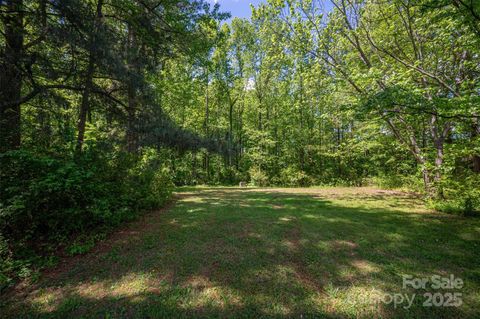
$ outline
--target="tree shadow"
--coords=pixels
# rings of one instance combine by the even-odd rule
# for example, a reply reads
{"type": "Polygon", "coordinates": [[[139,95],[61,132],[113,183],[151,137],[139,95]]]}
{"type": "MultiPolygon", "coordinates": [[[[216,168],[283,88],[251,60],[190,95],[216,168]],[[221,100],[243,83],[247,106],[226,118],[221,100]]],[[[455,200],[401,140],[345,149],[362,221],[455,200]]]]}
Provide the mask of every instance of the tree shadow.
{"type": "Polygon", "coordinates": [[[130,318],[201,317],[215,318],[252,317],[278,318],[303,317],[384,317],[465,318],[478,316],[480,283],[479,252],[480,222],[428,212],[409,212],[409,208],[418,204],[418,199],[402,194],[394,198],[392,194],[340,194],[332,199],[322,194],[299,194],[292,190],[274,191],[250,189],[222,189],[214,188],[182,194],[174,208],[165,213],[149,217],[131,227],[128,232],[112,241],[105,248],[93,252],[48,275],[36,285],[14,294],[5,303],[6,317],[126,317],[130,318]],[[402,289],[402,274],[423,277],[435,274],[445,276],[452,274],[465,280],[464,304],[461,308],[422,307],[422,299],[417,299],[410,309],[396,308],[391,304],[376,303],[374,298],[389,293],[422,293],[429,290],[402,289]]]}

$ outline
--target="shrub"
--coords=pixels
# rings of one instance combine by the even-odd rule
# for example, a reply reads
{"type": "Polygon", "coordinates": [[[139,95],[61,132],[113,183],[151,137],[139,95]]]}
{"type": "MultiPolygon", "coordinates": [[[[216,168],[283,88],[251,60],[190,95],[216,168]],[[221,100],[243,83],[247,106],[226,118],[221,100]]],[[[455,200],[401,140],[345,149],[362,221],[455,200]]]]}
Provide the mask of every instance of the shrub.
{"type": "MultiPolygon", "coordinates": [[[[128,154],[100,151],[90,147],[78,160],[47,155],[36,154],[21,150],[0,154],[0,255],[2,262],[0,266],[0,281],[7,284],[15,274],[28,273],[25,263],[33,264],[37,254],[45,255],[45,249],[69,242],[77,242],[75,238],[103,231],[120,223],[135,218],[140,211],[161,206],[170,197],[173,186],[169,172],[162,165],[154,151],[147,150],[139,157],[128,154]]],[[[81,240],[68,251],[71,253],[82,252],[91,245],[89,240],[81,240]]]]}
{"type": "Polygon", "coordinates": [[[11,278],[7,275],[12,272],[13,264],[11,256],[11,252],[7,243],[5,239],[0,232],[0,291],[5,287],[11,282],[11,278]]]}
{"type": "Polygon", "coordinates": [[[436,199],[430,200],[428,204],[432,209],[446,213],[459,215],[467,217],[480,217],[479,210],[480,212],[480,193],[476,190],[472,190],[470,191],[465,191],[465,193],[457,193],[455,198],[450,195],[447,199],[436,199]]]}
{"type": "Polygon", "coordinates": [[[174,185],[169,168],[163,168],[156,171],[153,175],[151,179],[149,184],[149,188],[145,202],[147,207],[155,208],[160,206],[164,204],[171,196],[172,190],[174,185]]]}
{"type": "Polygon", "coordinates": [[[428,204],[429,207],[437,211],[443,212],[449,214],[453,214],[462,216],[469,217],[479,216],[476,210],[472,208],[472,204],[469,198],[462,200],[431,200],[428,204]]]}
{"type": "Polygon", "coordinates": [[[437,186],[442,187],[446,200],[438,200],[431,204],[436,209],[443,212],[459,214],[465,216],[478,216],[480,209],[480,180],[476,174],[472,173],[471,175],[465,176],[460,176],[455,178],[452,176],[447,176],[450,178],[444,178],[443,183],[437,186]]]}
{"type": "Polygon", "coordinates": [[[287,168],[282,170],[280,176],[280,181],[283,186],[296,187],[303,187],[310,186],[312,183],[312,179],[303,171],[291,166],[287,168]]]}
{"type": "Polygon", "coordinates": [[[269,180],[268,176],[258,167],[255,166],[251,167],[249,171],[251,183],[256,186],[260,186],[261,187],[266,186],[269,184],[269,180]]]}
{"type": "Polygon", "coordinates": [[[402,177],[398,175],[394,175],[388,176],[380,175],[382,176],[377,176],[372,178],[372,183],[377,186],[384,189],[390,189],[399,188],[403,186],[403,181],[402,177]]]}

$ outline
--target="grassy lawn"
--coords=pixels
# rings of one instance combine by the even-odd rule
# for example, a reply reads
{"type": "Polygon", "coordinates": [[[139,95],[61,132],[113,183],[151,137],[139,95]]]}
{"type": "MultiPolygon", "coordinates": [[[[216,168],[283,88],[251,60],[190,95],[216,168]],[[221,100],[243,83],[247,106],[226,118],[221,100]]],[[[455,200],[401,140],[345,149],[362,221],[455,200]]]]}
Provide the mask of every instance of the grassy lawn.
{"type": "Polygon", "coordinates": [[[177,195],[178,200],[171,208],[148,215],[115,234],[89,254],[65,260],[58,268],[45,274],[37,284],[20,286],[2,301],[0,317],[95,318],[163,318],[167,317],[250,318],[268,317],[285,318],[351,317],[370,318],[480,318],[480,221],[430,212],[414,196],[369,188],[272,189],[197,188],[181,190],[177,195]],[[464,280],[464,288],[452,291],[462,293],[463,306],[459,307],[423,307],[425,292],[453,292],[447,289],[443,290],[402,288],[402,274],[416,277],[447,276],[451,274],[464,280]],[[410,308],[405,310],[406,302],[400,305],[376,303],[379,297],[394,293],[417,294],[410,308]]]}

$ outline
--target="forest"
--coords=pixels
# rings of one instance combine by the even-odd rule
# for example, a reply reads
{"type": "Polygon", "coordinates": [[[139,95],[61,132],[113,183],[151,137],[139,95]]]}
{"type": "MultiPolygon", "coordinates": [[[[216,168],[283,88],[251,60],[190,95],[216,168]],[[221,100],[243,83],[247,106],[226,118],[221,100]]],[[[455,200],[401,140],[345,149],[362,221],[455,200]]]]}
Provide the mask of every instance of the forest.
{"type": "Polygon", "coordinates": [[[480,2],[471,0],[269,0],[251,7],[251,18],[232,17],[219,3],[205,0],[0,0],[0,291],[11,287],[20,280],[36,280],[39,270],[54,266],[60,257],[86,253],[113,230],[153,210],[170,205],[173,191],[187,187],[220,187],[246,185],[245,189],[264,188],[373,187],[416,195],[429,211],[474,223],[480,209],[480,2]]]}

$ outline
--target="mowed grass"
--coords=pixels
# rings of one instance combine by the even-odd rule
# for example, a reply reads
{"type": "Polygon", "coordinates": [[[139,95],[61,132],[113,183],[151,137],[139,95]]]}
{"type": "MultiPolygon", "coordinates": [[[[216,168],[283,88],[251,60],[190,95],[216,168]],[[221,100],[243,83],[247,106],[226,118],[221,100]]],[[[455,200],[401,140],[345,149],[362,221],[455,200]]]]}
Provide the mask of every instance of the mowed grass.
{"type": "Polygon", "coordinates": [[[274,189],[196,188],[179,191],[175,204],[171,208],[148,215],[120,231],[87,255],[67,260],[56,269],[45,274],[37,284],[21,286],[2,299],[1,317],[24,318],[34,317],[57,318],[263,318],[480,318],[480,221],[436,213],[427,210],[419,199],[406,194],[369,188],[274,189]],[[460,291],[463,303],[461,307],[423,307],[423,292],[438,292],[432,289],[418,290],[402,289],[402,275],[422,277],[434,275],[455,275],[466,283],[460,291]],[[388,293],[417,294],[410,309],[374,301],[388,293]]]}

